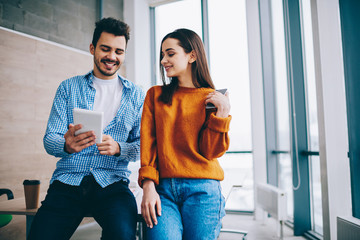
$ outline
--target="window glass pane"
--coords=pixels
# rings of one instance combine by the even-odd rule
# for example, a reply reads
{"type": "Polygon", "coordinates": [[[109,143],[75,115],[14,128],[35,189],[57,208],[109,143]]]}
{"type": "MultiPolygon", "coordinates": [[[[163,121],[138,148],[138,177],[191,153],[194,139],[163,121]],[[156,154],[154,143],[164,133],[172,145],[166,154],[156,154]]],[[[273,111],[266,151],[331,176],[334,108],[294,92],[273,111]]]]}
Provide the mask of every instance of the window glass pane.
{"type": "Polygon", "coordinates": [[[284,28],[283,9],[282,0],[271,1],[272,21],[273,47],[274,61],[275,83],[276,114],[276,142],[277,150],[288,152],[287,154],[279,154],[277,159],[279,163],[279,174],[278,179],[280,188],[286,190],[288,198],[288,216],[291,221],[293,218],[293,196],[292,173],[292,166],[290,152],[290,132],[288,87],[286,67],[285,37],[284,32],[284,28]]]}
{"type": "Polygon", "coordinates": [[[309,159],[311,159],[311,179],[310,184],[311,182],[312,198],[312,210],[313,226],[313,230],[318,233],[322,235],[323,233],[323,228],[322,207],[322,203],[321,186],[320,165],[320,160],[319,156],[313,156],[309,159]]]}
{"type": "Polygon", "coordinates": [[[309,149],[312,151],[319,151],[319,147],[318,138],[319,140],[318,131],[317,108],[316,95],[316,88],[314,62],[313,38],[312,29],[310,2],[309,0],[302,0],[302,11],[303,31],[304,48],[305,72],[306,81],[307,107],[308,120],[309,136],[309,149]]]}
{"type": "MultiPolygon", "coordinates": [[[[232,120],[229,133],[231,141],[229,151],[250,151],[252,148],[251,125],[250,96],[247,38],[246,15],[245,0],[208,0],[208,10],[210,66],[211,74],[214,83],[217,89],[227,88],[229,92],[232,120]],[[230,26],[232,30],[225,30],[230,26]]],[[[244,186],[239,189],[235,189],[231,193],[226,205],[226,209],[252,211],[254,207],[253,192],[253,183],[252,154],[245,154],[234,153],[226,155],[219,159],[225,173],[225,180],[221,183],[226,197],[233,184],[244,186]]]]}
{"type": "Polygon", "coordinates": [[[225,173],[225,179],[221,182],[223,195],[226,197],[226,210],[247,211],[254,211],[253,184],[253,163],[252,154],[226,154],[220,159],[220,163],[225,173]],[[241,187],[231,189],[233,185],[241,185],[241,187]]]}
{"type": "Polygon", "coordinates": [[[245,0],[225,0],[221,1],[213,0],[208,0],[208,7],[209,11],[210,59],[211,74],[216,88],[228,88],[230,97],[232,121],[230,134],[231,138],[231,144],[229,151],[249,150],[252,148],[251,139],[251,123],[250,100],[249,75],[246,20],[245,4],[245,0]],[[224,31],[224,27],[229,25],[236,26],[230,31],[224,31]]]}
{"type": "MultiPolygon", "coordinates": [[[[304,56],[305,74],[307,109],[307,116],[308,120],[307,124],[308,128],[308,145],[309,151],[319,151],[318,121],[317,116],[316,86],[315,77],[314,51],[313,46],[313,36],[311,12],[310,0],[301,0],[302,14],[303,38],[304,56]]],[[[311,193],[312,219],[312,230],[322,235],[323,234],[322,209],[321,183],[320,178],[320,162],[318,156],[309,157],[311,193]]]]}
{"type": "Polygon", "coordinates": [[[292,177],[292,172],[291,155],[289,154],[281,154],[278,156],[279,166],[279,188],[280,188],[286,191],[287,195],[287,211],[290,222],[291,221],[293,220],[294,204],[293,206],[294,198],[293,194],[292,177]]]}
{"type": "Polygon", "coordinates": [[[201,6],[201,0],[185,0],[158,6],[155,9],[155,41],[156,47],[156,67],[155,65],[157,80],[157,84],[162,84],[160,77],[159,70],[159,60],[160,46],[162,38],[167,34],[179,28],[186,28],[190,29],[194,31],[202,38],[202,29],[201,6]]]}
{"type": "Polygon", "coordinates": [[[276,113],[277,140],[277,144],[278,150],[286,151],[290,151],[290,136],[289,113],[289,101],[287,77],[286,64],[285,42],[284,27],[283,11],[282,0],[274,0],[271,5],[272,9],[272,17],[273,39],[274,60],[275,80],[276,113]]]}

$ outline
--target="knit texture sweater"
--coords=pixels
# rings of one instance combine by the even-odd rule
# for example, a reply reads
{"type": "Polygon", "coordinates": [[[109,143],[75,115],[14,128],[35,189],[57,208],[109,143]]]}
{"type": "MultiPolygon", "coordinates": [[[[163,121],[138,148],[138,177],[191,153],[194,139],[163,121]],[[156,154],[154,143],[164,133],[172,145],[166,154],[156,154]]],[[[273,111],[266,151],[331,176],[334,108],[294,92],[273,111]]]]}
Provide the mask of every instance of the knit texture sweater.
{"type": "Polygon", "coordinates": [[[187,178],[224,180],[224,173],[217,159],[225,153],[229,146],[229,139],[228,134],[231,117],[223,118],[217,117],[214,111],[205,110],[205,100],[207,95],[214,90],[209,88],[191,88],[179,87],[175,92],[173,96],[171,105],[163,103],[159,99],[162,90],[161,86],[155,86],[148,90],[143,107],[141,126],[140,142],[141,167],[139,170],[139,185],[142,186],[143,180],[148,179],[153,180],[155,184],[159,184],[159,178],[187,178]]]}

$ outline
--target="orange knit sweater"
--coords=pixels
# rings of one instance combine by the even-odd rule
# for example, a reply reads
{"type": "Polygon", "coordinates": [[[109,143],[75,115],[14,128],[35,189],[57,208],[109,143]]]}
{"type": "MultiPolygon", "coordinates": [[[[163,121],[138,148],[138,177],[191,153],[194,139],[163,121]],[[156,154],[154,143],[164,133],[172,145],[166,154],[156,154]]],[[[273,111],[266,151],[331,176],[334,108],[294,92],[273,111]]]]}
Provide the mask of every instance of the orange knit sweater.
{"type": "Polygon", "coordinates": [[[208,88],[189,88],[181,87],[174,93],[171,106],[164,103],[158,100],[162,90],[161,86],[154,86],[147,93],[143,107],[141,126],[141,167],[139,171],[139,185],[142,186],[143,179],[150,179],[159,185],[159,178],[197,178],[223,180],[224,173],[218,162],[217,158],[223,155],[229,147],[229,139],[228,134],[231,117],[223,118],[216,117],[214,112],[206,111],[204,102],[207,94],[215,90],[208,88]]]}

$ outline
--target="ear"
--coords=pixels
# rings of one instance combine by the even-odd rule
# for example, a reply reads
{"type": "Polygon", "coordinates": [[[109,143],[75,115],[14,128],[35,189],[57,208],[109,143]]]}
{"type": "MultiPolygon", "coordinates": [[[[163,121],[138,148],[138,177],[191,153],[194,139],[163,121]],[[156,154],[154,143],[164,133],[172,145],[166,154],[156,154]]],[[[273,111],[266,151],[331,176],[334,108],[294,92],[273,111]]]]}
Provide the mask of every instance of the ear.
{"type": "Polygon", "coordinates": [[[91,43],[89,47],[90,52],[93,56],[95,52],[95,48],[93,44],[91,43]]]}
{"type": "Polygon", "coordinates": [[[191,51],[190,54],[189,63],[191,63],[191,64],[196,61],[196,55],[194,51],[191,51]]]}

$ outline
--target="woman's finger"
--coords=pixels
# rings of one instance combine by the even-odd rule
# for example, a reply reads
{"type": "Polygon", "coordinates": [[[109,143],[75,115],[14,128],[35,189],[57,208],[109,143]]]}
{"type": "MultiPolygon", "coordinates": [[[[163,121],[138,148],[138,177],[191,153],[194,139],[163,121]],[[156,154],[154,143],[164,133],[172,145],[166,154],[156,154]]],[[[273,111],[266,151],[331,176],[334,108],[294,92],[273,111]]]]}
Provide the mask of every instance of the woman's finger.
{"type": "Polygon", "coordinates": [[[147,205],[146,204],[145,209],[144,213],[145,211],[145,216],[143,216],[146,223],[149,228],[152,228],[152,223],[150,214],[149,205],[147,205]]]}
{"type": "Polygon", "coordinates": [[[157,224],[157,220],[155,208],[155,205],[152,205],[151,203],[150,208],[150,214],[152,221],[156,226],[157,224]]]}
{"type": "Polygon", "coordinates": [[[157,207],[157,213],[160,217],[161,215],[161,202],[160,198],[157,198],[156,209],[157,207]]]}

